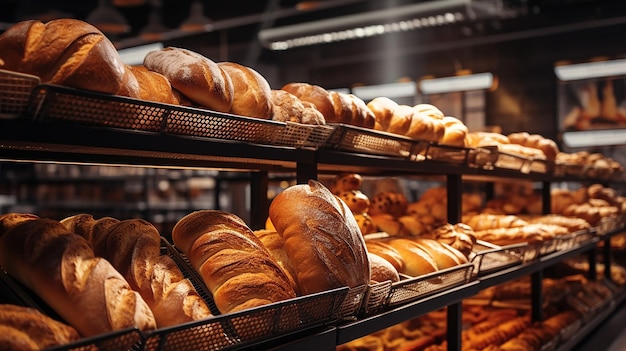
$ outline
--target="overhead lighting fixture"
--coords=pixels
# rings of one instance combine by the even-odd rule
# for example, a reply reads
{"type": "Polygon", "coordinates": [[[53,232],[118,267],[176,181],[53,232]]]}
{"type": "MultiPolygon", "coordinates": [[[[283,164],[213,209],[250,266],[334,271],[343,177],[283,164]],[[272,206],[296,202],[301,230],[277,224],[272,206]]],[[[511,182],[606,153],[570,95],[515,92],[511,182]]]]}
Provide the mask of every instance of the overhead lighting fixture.
{"type": "Polygon", "coordinates": [[[105,34],[110,34],[117,35],[126,33],[130,31],[130,27],[124,17],[113,5],[113,0],[99,0],[98,5],[85,19],[86,22],[93,25],[105,34]]]}
{"type": "Polygon", "coordinates": [[[468,18],[473,19],[487,15],[495,15],[501,7],[501,0],[433,0],[425,2],[351,15],[344,16],[280,27],[265,29],[259,32],[258,37],[263,46],[272,50],[286,50],[291,48],[336,42],[371,37],[391,33],[405,32],[422,28],[440,26],[464,21],[468,18]]]}
{"type": "Polygon", "coordinates": [[[557,66],[554,69],[556,76],[562,81],[568,81],[615,76],[626,75],[626,59],[613,60],[592,62],[567,65],[557,66]]]}
{"type": "Polygon", "coordinates": [[[610,129],[606,130],[597,130],[579,131],[565,132],[562,134],[562,138],[565,145],[572,148],[578,148],[591,147],[606,146],[623,145],[626,140],[626,129],[610,129]]]}
{"type": "Polygon", "coordinates": [[[495,81],[493,73],[486,72],[486,73],[471,74],[465,75],[454,76],[442,78],[424,79],[419,82],[419,88],[420,92],[427,95],[434,94],[456,92],[479,90],[492,89],[495,81]]]}
{"type": "Polygon", "coordinates": [[[143,64],[144,59],[147,53],[160,50],[164,47],[163,43],[160,42],[156,43],[129,48],[122,49],[118,51],[123,63],[130,65],[138,65],[143,64]]]}
{"type": "Polygon", "coordinates": [[[186,32],[201,32],[208,31],[212,30],[213,26],[212,22],[209,18],[204,15],[204,6],[202,0],[194,0],[190,6],[190,13],[188,18],[182,22],[180,26],[180,30],[186,32]]]}
{"type": "Polygon", "coordinates": [[[411,81],[409,82],[405,82],[382,84],[378,85],[360,86],[352,88],[352,93],[365,101],[368,101],[381,96],[387,97],[393,99],[407,97],[414,97],[416,94],[416,83],[411,81]]]}
{"type": "Polygon", "coordinates": [[[147,24],[141,31],[139,36],[146,40],[157,41],[162,39],[163,33],[164,33],[170,30],[162,24],[162,16],[161,18],[162,9],[161,0],[151,0],[151,7],[149,15],[147,24]]]}

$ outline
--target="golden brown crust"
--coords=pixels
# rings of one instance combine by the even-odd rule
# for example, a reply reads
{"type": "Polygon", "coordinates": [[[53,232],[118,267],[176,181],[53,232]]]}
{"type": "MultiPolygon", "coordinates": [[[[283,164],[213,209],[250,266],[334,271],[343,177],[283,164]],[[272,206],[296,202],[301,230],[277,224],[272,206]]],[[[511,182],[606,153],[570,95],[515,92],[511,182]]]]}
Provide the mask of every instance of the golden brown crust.
{"type": "Polygon", "coordinates": [[[312,180],[307,184],[302,184],[289,187],[276,196],[269,208],[270,217],[277,231],[283,237],[285,249],[293,264],[297,274],[297,282],[303,294],[308,294],[345,286],[354,287],[367,284],[370,280],[370,270],[364,241],[354,217],[347,206],[320,183],[312,180]]]}
{"type": "Polygon", "coordinates": [[[375,282],[382,282],[388,280],[392,282],[397,282],[400,280],[398,272],[392,264],[382,257],[368,251],[368,259],[370,264],[371,274],[371,280],[375,282]]]}
{"type": "Polygon", "coordinates": [[[4,339],[0,343],[3,350],[26,350],[24,342],[31,345],[27,347],[36,346],[32,350],[46,348],[66,344],[77,340],[81,337],[73,327],[57,321],[32,308],[8,304],[2,304],[0,307],[0,328],[5,328],[1,334],[0,339],[4,339]],[[19,331],[22,333],[15,333],[19,331]]]}
{"type": "Polygon", "coordinates": [[[232,83],[234,93],[231,107],[229,112],[238,115],[263,119],[270,119],[272,115],[272,101],[270,85],[264,77],[252,68],[232,62],[221,62],[217,65],[228,74],[232,83]]]}
{"type": "Polygon", "coordinates": [[[36,75],[40,77],[43,83],[57,84],[82,89],[112,94],[116,94],[125,83],[125,67],[116,49],[109,39],[95,27],[85,22],[74,19],[64,18],[52,20],[44,24],[39,21],[24,21],[13,26],[0,36],[0,62],[4,62],[0,68],[36,75]]]}
{"type": "Polygon", "coordinates": [[[403,272],[405,265],[405,261],[401,254],[392,246],[386,242],[373,240],[367,240],[366,244],[368,251],[382,257],[392,264],[398,272],[403,272]]]}
{"type": "Polygon", "coordinates": [[[172,104],[176,105],[180,104],[179,98],[174,91],[169,81],[166,77],[159,73],[149,70],[145,66],[137,65],[135,66],[126,66],[126,69],[132,74],[133,74],[138,83],[139,91],[137,98],[148,101],[153,101],[161,103],[172,104]]]}
{"type": "Polygon", "coordinates": [[[0,239],[0,263],[6,271],[36,293],[65,320],[84,336],[91,336],[111,331],[135,326],[143,330],[150,330],[156,327],[153,315],[148,306],[138,293],[132,290],[125,279],[105,259],[95,256],[89,244],[83,237],[72,233],[60,222],[48,219],[39,219],[23,222],[5,233],[0,239]]]}
{"type": "Polygon", "coordinates": [[[233,214],[216,210],[202,210],[191,213],[179,220],[172,231],[173,241],[189,259],[192,265],[200,275],[212,294],[217,307],[222,313],[226,313],[292,298],[296,296],[295,292],[290,283],[288,275],[272,257],[261,241],[245,224],[240,218],[233,214]]]}
{"type": "Polygon", "coordinates": [[[303,115],[305,108],[301,101],[294,95],[284,90],[271,90],[271,100],[273,105],[272,110],[272,120],[283,122],[292,122],[301,123],[302,121],[303,115]]]}
{"type": "Polygon", "coordinates": [[[327,90],[319,86],[306,83],[301,83],[295,82],[284,85],[281,89],[286,91],[296,96],[302,101],[307,101],[314,104],[317,109],[324,117],[326,123],[341,123],[341,121],[335,113],[335,108],[329,93],[327,90]]]}
{"type": "Polygon", "coordinates": [[[437,271],[439,269],[436,260],[422,247],[415,245],[414,241],[407,239],[393,239],[388,243],[398,251],[405,261],[405,268],[400,272],[414,277],[423,275],[437,271]]]}
{"type": "Polygon", "coordinates": [[[395,109],[397,108],[398,104],[394,101],[386,97],[377,97],[367,103],[367,107],[372,111],[375,117],[375,124],[374,129],[378,130],[387,131],[389,128],[393,115],[395,109]]]}
{"type": "Polygon", "coordinates": [[[219,112],[229,112],[233,101],[234,89],[230,77],[215,62],[200,54],[186,49],[171,47],[167,47],[160,50],[150,52],[145,56],[143,64],[148,69],[159,73],[167,77],[173,87],[197,104],[219,112]]]}

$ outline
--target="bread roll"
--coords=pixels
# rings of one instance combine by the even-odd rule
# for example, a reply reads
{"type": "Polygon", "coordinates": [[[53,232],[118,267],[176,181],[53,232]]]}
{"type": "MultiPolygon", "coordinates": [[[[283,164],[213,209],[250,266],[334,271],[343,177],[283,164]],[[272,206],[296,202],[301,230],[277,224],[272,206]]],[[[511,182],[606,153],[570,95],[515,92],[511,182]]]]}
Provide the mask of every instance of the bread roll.
{"type": "Polygon", "coordinates": [[[415,113],[414,109],[410,106],[406,105],[398,105],[394,110],[389,125],[388,129],[385,131],[392,133],[400,135],[406,135],[408,132],[413,120],[415,113]]]}
{"type": "Polygon", "coordinates": [[[359,190],[352,190],[339,193],[337,196],[346,203],[353,214],[366,213],[370,206],[370,201],[368,197],[364,193],[359,190]]]}
{"type": "Polygon", "coordinates": [[[393,265],[395,269],[399,272],[403,272],[406,264],[404,259],[400,252],[388,243],[383,241],[373,240],[366,241],[366,245],[368,252],[375,254],[383,258],[393,265]]]}
{"type": "Polygon", "coordinates": [[[376,194],[371,201],[369,213],[372,215],[385,214],[385,213],[390,214],[395,217],[399,217],[405,214],[408,206],[408,202],[406,198],[402,193],[396,192],[387,191],[385,192],[381,192],[376,194]]]}
{"type": "Polygon", "coordinates": [[[401,239],[396,239],[389,241],[389,244],[397,250],[403,258],[405,263],[405,268],[400,272],[411,276],[416,277],[437,271],[438,269],[437,263],[431,255],[421,247],[414,244],[413,240],[401,239]]]}
{"type": "Polygon", "coordinates": [[[333,194],[319,182],[310,179],[309,184],[301,184],[289,187],[277,195],[272,202],[269,209],[269,215],[278,233],[283,237],[285,250],[294,266],[297,282],[303,294],[309,294],[345,286],[354,287],[368,284],[370,280],[370,270],[364,240],[354,217],[345,203],[333,194]]]}
{"type": "Polygon", "coordinates": [[[318,111],[323,115],[326,122],[329,123],[341,123],[341,119],[335,114],[335,109],[329,92],[325,89],[319,86],[306,83],[297,83],[295,82],[284,85],[281,89],[286,91],[296,96],[302,101],[306,101],[314,104],[318,111]]]}
{"type": "Polygon", "coordinates": [[[368,259],[370,263],[371,275],[371,280],[374,282],[382,282],[386,281],[397,282],[400,280],[398,271],[394,267],[392,264],[383,258],[377,255],[372,253],[368,253],[368,259]]]}
{"type": "Polygon", "coordinates": [[[334,194],[337,195],[343,192],[355,190],[359,190],[363,183],[363,179],[362,176],[356,173],[341,173],[333,178],[329,186],[330,191],[334,194]]]}
{"type": "Polygon", "coordinates": [[[51,318],[33,308],[9,304],[2,304],[0,307],[0,349],[5,350],[38,350],[70,343],[77,340],[81,337],[74,328],[51,318]]]}
{"type": "Polygon", "coordinates": [[[125,76],[125,67],[116,49],[109,39],[95,27],[85,22],[74,19],[65,18],[52,20],[46,23],[36,20],[31,20],[20,22],[12,26],[0,36],[0,68],[35,75],[41,78],[42,83],[56,84],[76,88],[111,94],[116,94],[127,84],[125,76]]]}
{"type": "Polygon", "coordinates": [[[71,232],[60,222],[49,219],[36,219],[25,221],[8,230],[0,238],[0,263],[5,270],[40,297],[67,322],[79,331],[82,336],[92,336],[116,330],[132,327],[137,327],[142,330],[150,330],[156,327],[154,317],[149,307],[137,292],[133,291],[124,278],[106,259],[95,257],[92,249],[84,238],[71,232]]]}
{"type": "Polygon", "coordinates": [[[221,62],[217,65],[228,74],[233,86],[233,94],[232,104],[229,112],[238,115],[263,119],[270,119],[272,115],[272,101],[270,85],[264,77],[252,68],[232,62],[221,62]]]}
{"type": "Polygon", "coordinates": [[[362,235],[364,235],[374,233],[378,231],[378,229],[371,218],[367,213],[357,213],[355,214],[354,215],[355,219],[361,231],[362,235]]]}
{"type": "Polygon", "coordinates": [[[272,120],[283,122],[288,122],[302,123],[302,114],[303,115],[305,108],[301,101],[294,95],[283,90],[271,90],[272,112],[272,120]]]}
{"type": "Polygon", "coordinates": [[[392,236],[406,236],[411,235],[410,229],[406,228],[403,222],[399,220],[399,218],[392,215],[388,213],[383,213],[379,214],[373,214],[369,216],[376,227],[378,231],[386,233],[392,236]]]}
{"type": "Polygon", "coordinates": [[[216,210],[200,210],[187,215],[177,222],[172,231],[172,238],[176,246],[188,257],[191,264],[197,271],[212,294],[217,308],[223,313],[234,312],[296,297],[296,295],[290,284],[287,274],[275,260],[252,231],[240,218],[233,214],[216,210]]]}
{"type": "Polygon", "coordinates": [[[234,88],[229,75],[219,67],[217,63],[198,53],[186,49],[171,47],[167,47],[160,50],[150,52],[144,57],[143,65],[150,70],[164,75],[170,82],[172,86],[194,102],[204,107],[220,112],[229,112],[233,103],[234,88]]]}
{"type": "Polygon", "coordinates": [[[152,310],[159,328],[175,325],[211,317],[209,309],[189,280],[185,278],[181,270],[169,256],[161,254],[161,236],[157,229],[150,223],[141,219],[127,219],[111,224],[104,232],[96,244],[92,243],[95,254],[108,260],[126,279],[134,290],[138,291],[152,310]]]}
{"type": "Polygon", "coordinates": [[[351,124],[365,128],[369,129],[373,129],[375,126],[375,118],[374,114],[365,103],[362,99],[353,94],[348,94],[348,96],[351,101],[353,114],[351,124]]]}
{"type": "Polygon", "coordinates": [[[125,66],[127,70],[134,75],[138,83],[139,91],[138,96],[126,95],[148,101],[152,101],[169,104],[180,105],[180,99],[179,94],[174,91],[169,81],[166,77],[159,73],[148,70],[146,67],[139,65],[133,66],[125,66]]]}
{"type": "Polygon", "coordinates": [[[335,118],[336,122],[341,123],[348,124],[352,124],[353,116],[352,102],[348,94],[335,91],[329,91],[328,93],[332,103],[334,110],[335,118]]]}
{"type": "Polygon", "coordinates": [[[388,131],[395,109],[399,106],[396,102],[386,97],[377,97],[367,103],[367,107],[371,110],[375,117],[375,124],[374,129],[384,131],[388,131]]]}
{"type": "Polygon", "coordinates": [[[322,113],[318,111],[315,105],[310,102],[304,101],[302,103],[304,107],[304,111],[303,111],[301,123],[305,124],[320,125],[325,125],[326,123],[325,119],[322,113]]]}
{"type": "Polygon", "coordinates": [[[461,121],[454,117],[449,116],[445,116],[442,120],[444,127],[444,134],[441,140],[441,144],[450,145],[460,147],[465,147],[466,139],[467,135],[469,132],[468,127],[461,121]]]}

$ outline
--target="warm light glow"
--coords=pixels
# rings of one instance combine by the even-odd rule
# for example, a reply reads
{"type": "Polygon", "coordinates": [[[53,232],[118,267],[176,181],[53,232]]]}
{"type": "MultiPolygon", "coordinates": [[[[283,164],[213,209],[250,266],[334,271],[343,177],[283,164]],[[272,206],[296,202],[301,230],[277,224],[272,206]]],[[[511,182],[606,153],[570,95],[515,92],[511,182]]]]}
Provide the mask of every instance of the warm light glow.
{"type": "Polygon", "coordinates": [[[377,97],[384,96],[393,99],[403,97],[411,97],[416,95],[416,83],[411,81],[409,82],[392,83],[386,84],[364,86],[360,86],[352,88],[352,93],[365,101],[371,100],[377,97]]]}
{"type": "Polygon", "coordinates": [[[560,65],[555,67],[554,70],[556,75],[560,80],[565,81],[577,80],[595,78],[615,76],[622,75],[626,75],[626,59],[619,59],[617,60],[601,61],[567,65],[560,65]]]}
{"type": "Polygon", "coordinates": [[[142,64],[145,57],[147,53],[163,49],[164,45],[160,42],[136,47],[124,49],[119,50],[119,53],[124,63],[130,65],[137,65],[142,64]]]}
{"type": "Polygon", "coordinates": [[[492,73],[487,72],[483,73],[455,76],[442,78],[424,79],[419,82],[419,90],[424,94],[432,94],[467,91],[490,89],[494,83],[494,77],[492,73]]]}
{"type": "Polygon", "coordinates": [[[566,146],[574,148],[585,147],[603,146],[622,145],[626,142],[626,129],[611,129],[609,130],[592,130],[584,131],[566,132],[562,134],[563,141],[566,146]]]}

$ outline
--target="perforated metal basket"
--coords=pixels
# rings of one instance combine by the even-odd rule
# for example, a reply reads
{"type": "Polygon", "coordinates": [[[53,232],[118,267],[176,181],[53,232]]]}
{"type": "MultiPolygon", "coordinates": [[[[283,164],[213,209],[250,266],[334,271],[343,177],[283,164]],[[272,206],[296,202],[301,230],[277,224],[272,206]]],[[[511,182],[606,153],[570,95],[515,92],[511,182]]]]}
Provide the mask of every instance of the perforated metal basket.
{"type": "Polygon", "coordinates": [[[31,75],[0,69],[0,118],[14,118],[23,114],[27,109],[29,101],[33,88],[41,83],[39,77],[31,75]]]}
{"type": "Polygon", "coordinates": [[[204,109],[153,102],[114,95],[110,95],[52,85],[39,85],[33,92],[29,113],[38,120],[62,121],[87,125],[108,127],[176,135],[273,145],[316,148],[321,146],[332,133],[332,127],[305,125],[297,123],[287,123],[217,112],[204,109]]]}

